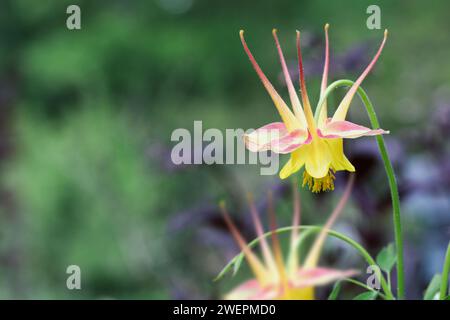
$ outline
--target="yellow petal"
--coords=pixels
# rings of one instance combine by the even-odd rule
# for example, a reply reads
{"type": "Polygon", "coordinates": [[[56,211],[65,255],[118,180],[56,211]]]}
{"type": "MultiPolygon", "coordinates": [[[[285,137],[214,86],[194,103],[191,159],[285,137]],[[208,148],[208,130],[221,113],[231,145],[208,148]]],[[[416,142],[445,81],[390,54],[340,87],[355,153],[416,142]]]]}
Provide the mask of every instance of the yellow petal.
{"type": "Polygon", "coordinates": [[[337,138],[335,139],[326,139],[332,157],[332,161],[331,165],[335,171],[348,170],[346,171],[354,172],[355,168],[350,162],[344,154],[343,147],[343,139],[341,138],[337,138]]]}
{"type": "Polygon", "coordinates": [[[289,160],[284,166],[280,172],[279,175],[281,179],[285,179],[291,175],[295,173],[301,169],[305,162],[304,157],[304,145],[293,152],[292,151],[291,156],[289,160]]]}
{"type": "Polygon", "coordinates": [[[289,288],[283,295],[278,298],[280,300],[315,300],[314,287],[310,287],[295,288],[293,287],[289,288]]]}
{"type": "Polygon", "coordinates": [[[311,144],[303,146],[306,152],[305,158],[305,169],[312,177],[317,179],[322,178],[328,174],[330,166],[332,159],[329,147],[327,143],[323,139],[315,138],[311,144]]]}

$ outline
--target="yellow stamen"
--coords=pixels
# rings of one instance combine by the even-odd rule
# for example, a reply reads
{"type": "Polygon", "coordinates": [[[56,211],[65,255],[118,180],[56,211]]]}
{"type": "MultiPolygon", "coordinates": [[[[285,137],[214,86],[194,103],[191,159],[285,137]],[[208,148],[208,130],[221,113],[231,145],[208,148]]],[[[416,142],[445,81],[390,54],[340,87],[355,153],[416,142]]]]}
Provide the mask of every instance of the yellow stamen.
{"type": "Polygon", "coordinates": [[[308,185],[309,188],[312,192],[317,193],[324,191],[330,191],[334,190],[334,182],[335,178],[333,169],[330,169],[326,176],[325,176],[321,178],[315,178],[308,174],[308,173],[305,169],[303,176],[303,182],[302,186],[308,185]]]}

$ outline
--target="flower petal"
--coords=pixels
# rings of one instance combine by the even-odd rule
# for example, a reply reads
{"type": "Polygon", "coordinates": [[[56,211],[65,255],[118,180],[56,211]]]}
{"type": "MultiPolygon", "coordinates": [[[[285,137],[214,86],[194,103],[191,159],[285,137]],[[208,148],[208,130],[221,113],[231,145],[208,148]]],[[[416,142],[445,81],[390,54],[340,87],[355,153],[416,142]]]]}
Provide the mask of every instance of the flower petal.
{"type": "Polygon", "coordinates": [[[353,276],[359,273],[357,270],[340,270],[324,268],[316,267],[318,268],[305,268],[301,269],[297,272],[297,276],[293,282],[293,286],[297,288],[310,287],[318,286],[327,284],[335,281],[341,279],[353,276]]]}
{"type": "Polygon", "coordinates": [[[334,139],[328,139],[324,140],[327,142],[331,153],[332,159],[331,167],[336,171],[346,170],[350,172],[354,172],[355,168],[344,154],[343,145],[343,139],[341,138],[338,138],[334,139]]]}
{"type": "Polygon", "coordinates": [[[373,130],[369,128],[347,121],[328,121],[326,125],[322,129],[318,129],[318,135],[323,138],[356,138],[364,136],[371,136],[383,134],[388,134],[389,132],[382,129],[377,129],[373,130]]]}
{"type": "Polygon", "coordinates": [[[324,139],[317,138],[310,144],[306,146],[305,151],[305,169],[311,177],[319,179],[324,177],[328,174],[332,160],[331,152],[328,145],[324,139]]]}
{"type": "MultiPolygon", "coordinates": [[[[325,92],[326,91],[328,78],[329,62],[329,41],[328,32],[329,24],[327,23],[324,28],[325,34],[325,59],[323,72],[321,85],[320,96],[321,99],[325,92]]],[[[318,125],[319,129],[324,124],[327,118],[327,102],[325,101],[323,105],[319,116],[318,125]]]]}
{"type": "Polygon", "coordinates": [[[279,175],[281,179],[285,179],[291,175],[295,173],[301,169],[305,163],[304,153],[301,147],[300,149],[295,151],[291,154],[291,158],[289,160],[284,166],[280,172],[279,175]]]}
{"type": "Polygon", "coordinates": [[[304,144],[310,143],[311,137],[307,131],[299,129],[289,132],[284,123],[280,122],[275,122],[264,126],[256,130],[249,134],[244,135],[244,143],[249,150],[253,152],[257,152],[271,150],[274,152],[282,154],[290,153],[304,144]]]}
{"type": "Polygon", "coordinates": [[[257,280],[253,279],[245,282],[234,289],[229,293],[225,297],[226,300],[268,300],[275,299],[279,294],[279,293],[275,286],[269,286],[263,287],[259,284],[257,280]]]}

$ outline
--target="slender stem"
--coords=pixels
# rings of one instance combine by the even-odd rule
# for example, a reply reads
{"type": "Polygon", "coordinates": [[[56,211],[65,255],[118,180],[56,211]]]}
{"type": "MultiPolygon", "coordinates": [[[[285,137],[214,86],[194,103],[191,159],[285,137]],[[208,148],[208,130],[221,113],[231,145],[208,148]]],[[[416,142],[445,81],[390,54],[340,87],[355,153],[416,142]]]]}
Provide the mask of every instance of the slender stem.
{"type": "Polygon", "coordinates": [[[445,299],[447,295],[448,281],[450,270],[450,241],[448,246],[445,259],[442,274],[442,280],[440,290],[440,300],[444,300],[445,299]]]}
{"type": "Polygon", "coordinates": [[[375,292],[376,293],[382,298],[386,300],[388,300],[389,299],[385,295],[378,291],[368,286],[361,282],[350,278],[345,278],[347,279],[343,279],[343,280],[361,287],[369,291],[375,292]]]}
{"type": "MultiPolygon", "coordinates": [[[[340,233],[338,233],[332,230],[331,229],[328,233],[333,236],[346,242],[353,246],[365,259],[368,263],[368,264],[373,266],[377,265],[375,261],[367,251],[367,250],[358,243],[352,239],[340,233]]],[[[383,275],[382,276],[380,272],[380,283],[382,287],[384,292],[389,300],[391,300],[394,298],[390,289],[383,275]]]]}
{"type": "MultiPolygon", "coordinates": [[[[378,146],[385,168],[389,183],[393,210],[393,221],[394,225],[397,260],[397,293],[398,299],[403,299],[405,291],[404,284],[404,262],[403,257],[404,255],[402,230],[400,210],[400,203],[397,183],[393,168],[382,135],[378,135],[376,138],[378,146]]],[[[360,86],[357,91],[367,111],[373,130],[380,128],[379,122],[372,104],[365,91],[360,86]]],[[[354,81],[348,80],[339,80],[332,83],[326,90],[318,104],[315,113],[315,118],[317,122],[322,107],[328,95],[330,95],[332,91],[341,86],[349,86],[353,85],[354,81]]]]}
{"type": "MultiPolygon", "coordinates": [[[[356,249],[369,265],[377,265],[375,261],[371,255],[367,251],[367,250],[354,240],[347,236],[341,233],[337,232],[333,230],[328,230],[327,233],[332,236],[346,242],[356,249]]],[[[223,269],[215,279],[215,281],[219,280],[234,264],[234,270],[236,271],[244,257],[242,252],[235,256],[223,269]]],[[[300,226],[298,227],[288,227],[280,228],[275,231],[273,231],[278,233],[287,232],[297,228],[300,230],[303,230],[311,232],[318,232],[323,228],[319,226],[300,226]]],[[[383,275],[380,273],[379,277],[380,283],[385,295],[387,300],[393,300],[395,299],[383,275]]],[[[258,237],[249,243],[248,246],[251,247],[255,246],[261,239],[258,237]]],[[[272,235],[272,231],[264,234],[262,237],[267,237],[272,235]]]]}

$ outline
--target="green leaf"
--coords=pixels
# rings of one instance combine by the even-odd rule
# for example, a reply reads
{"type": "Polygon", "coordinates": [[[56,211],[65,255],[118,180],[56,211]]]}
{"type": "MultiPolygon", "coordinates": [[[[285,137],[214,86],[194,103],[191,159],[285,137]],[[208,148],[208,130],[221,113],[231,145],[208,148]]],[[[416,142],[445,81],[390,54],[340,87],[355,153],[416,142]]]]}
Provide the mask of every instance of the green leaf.
{"type": "Polygon", "coordinates": [[[374,291],[369,291],[362,293],[354,297],[353,300],[373,300],[377,297],[378,293],[374,291]]]}
{"type": "Polygon", "coordinates": [[[442,276],[439,274],[435,274],[437,275],[434,275],[427,288],[424,295],[424,300],[433,300],[436,293],[438,293],[440,289],[440,285],[442,280],[442,276]]]}
{"type": "Polygon", "coordinates": [[[328,298],[328,300],[336,300],[340,291],[342,284],[341,286],[341,281],[337,281],[339,282],[336,282],[328,298]]]}
{"type": "Polygon", "coordinates": [[[244,256],[242,253],[236,260],[234,264],[233,272],[232,274],[234,277],[237,273],[241,265],[244,258],[244,256]]]}
{"type": "Polygon", "coordinates": [[[376,261],[380,268],[384,271],[388,273],[390,272],[396,262],[396,254],[395,247],[393,243],[391,243],[380,251],[376,258],[376,261]]]}

